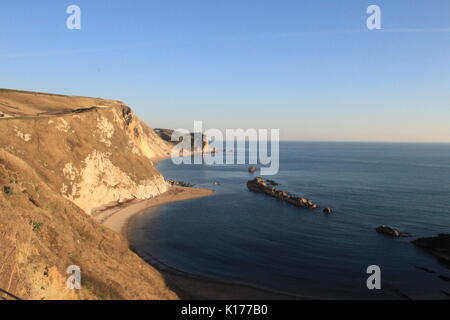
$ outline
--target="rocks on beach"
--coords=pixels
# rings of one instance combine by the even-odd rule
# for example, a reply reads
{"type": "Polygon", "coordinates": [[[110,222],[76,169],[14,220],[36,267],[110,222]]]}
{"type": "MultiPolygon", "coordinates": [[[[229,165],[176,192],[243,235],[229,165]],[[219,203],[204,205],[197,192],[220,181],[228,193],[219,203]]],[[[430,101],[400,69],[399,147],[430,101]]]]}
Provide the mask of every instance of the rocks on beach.
{"type": "Polygon", "coordinates": [[[167,184],[168,183],[172,186],[188,187],[192,187],[195,185],[181,181],[171,180],[167,180],[167,184]]]}
{"type": "Polygon", "coordinates": [[[316,209],[320,207],[312,201],[308,199],[303,198],[292,195],[284,191],[277,189],[273,187],[269,186],[265,180],[259,177],[247,182],[247,186],[250,191],[262,193],[299,207],[305,208],[316,209]]]}
{"type": "Polygon", "coordinates": [[[389,226],[383,225],[376,228],[377,233],[378,232],[381,233],[394,237],[410,237],[410,234],[405,232],[402,232],[394,228],[393,228],[389,226]]]}

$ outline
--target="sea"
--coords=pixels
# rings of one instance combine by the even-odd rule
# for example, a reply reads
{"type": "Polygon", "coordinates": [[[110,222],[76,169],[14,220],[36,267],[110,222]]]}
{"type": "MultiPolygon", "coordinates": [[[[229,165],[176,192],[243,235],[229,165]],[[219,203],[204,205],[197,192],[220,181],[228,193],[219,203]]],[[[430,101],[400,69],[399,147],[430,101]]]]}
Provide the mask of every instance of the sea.
{"type": "MultiPolygon", "coordinates": [[[[152,209],[135,217],[131,224],[130,241],[135,248],[150,255],[167,266],[198,277],[246,285],[271,291],[317,299],[448,299],[450,270],[428,253],[412,244],[410,240],[450,232],[450,144],[403,143],[280,142],[279,174],[265,177],[274,180],[280,184],[277,188],[312,200],[322,208],[331,207],[335,213],[328,215],[319,210],[299,208],[262,194],[250,192],[246,186],[247,181],[259,175],[259,171],[249,174],[245,164],[186,164],[176,165],[170,159],[158,163],[157,167],[166,178],[192,183],[197,187],[214,189],[217,193],[208,197],[170,204],[152,209]],[[394,238],[376,232],[375,228],[381,225],[389,225],[412,235],[408,238],[394,238]],[[367,273],[368,266],[379,266],[380,289],[368,289],[367,282],[372,273],[367,273]]],[[[235,153],[246,151],[238,148],[235,153]]]]}

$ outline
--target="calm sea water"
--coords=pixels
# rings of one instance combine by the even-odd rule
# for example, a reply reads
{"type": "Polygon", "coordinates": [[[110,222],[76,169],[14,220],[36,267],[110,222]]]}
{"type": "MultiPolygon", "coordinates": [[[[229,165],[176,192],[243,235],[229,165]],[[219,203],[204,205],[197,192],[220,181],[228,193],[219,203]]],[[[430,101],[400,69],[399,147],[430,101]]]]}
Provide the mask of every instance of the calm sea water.
{"type": "Polygon", "coordinates": [[[271,178],[282,184],[279,188],[312,199],[322,207],[329,206],[335,209],[335,214],[329,216],[317,211],[297,208],[263,195],[249,192],[245,184],[251,178],[244,165],[186,165],[176,166],[169,160],[158,164],[159,170],[168,178],[195,183],[197,187],[213,188],[218,192],[210,197],[177,203],[150,210],[147,214],[138,216],[132,223],[132,242],[138,249],[149,253],[169,266],[194,274],[210,278],[243,283],[278,291],[311,297],[328,298],[401,298],[399,291],[413,298],[447,298],[440,290],[450,291],[450,283],[439,279],[438,275],[450,276],[450,270],[441,265],[431,256],[409,243],[414,237],[434,236],[440,233],[450,233],[450,144],[317,143],[284,142],[280,146],[280,172],[271,178]],[[382,289],[369,291],[366,286],[366,267],[376,264],[381,268],[382,289]],[[374,229],[383,223],[413,234],[413,238],[394,239],[377,233],[374,229]],[[434,270],[434,274],[418,270],[416,265],[434,270]],[[221,185],[212,185],[217,180],[221,185]]]}

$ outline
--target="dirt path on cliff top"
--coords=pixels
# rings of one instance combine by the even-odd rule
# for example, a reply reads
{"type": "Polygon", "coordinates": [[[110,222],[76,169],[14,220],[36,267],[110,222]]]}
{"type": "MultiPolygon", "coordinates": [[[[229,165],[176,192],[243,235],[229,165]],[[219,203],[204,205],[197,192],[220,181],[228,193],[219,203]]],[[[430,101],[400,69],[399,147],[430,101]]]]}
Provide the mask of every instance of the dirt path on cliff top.
{"type": "Polygon", "coordinates": [[[60,111],[56,112],[45,112],[39,113],[35,115],[20,115],[12,116],[0,117],[0,120],[4,120],[25,119],[36,119],[40,118],[59,117],[64,115],[68,115],[73,114],[73,115],[82,113],[87,112],[94,111],[99,109],[112,108],[108,106],[106,107],[91,106],[93,107],[85,108],[81,108],[77,109],[60,111]]]}
{"type": "Polygon", "coordinates": [[[109,209],[105,210],[100,213],[94,215],[94,218],[99,222],[114,231],[119,233],[127,239],[127,228],[129,220],[135,215],[151,208],[170,203],[203,197],[211,195],[215,192],[214,190],[198,188],[191,188],[174,186],[169,188],[169,190],[162,194],[154,198],[146,200],[125,204],[109,209]]]}
{"type": "Polygon", "coordinates": [[[93,111],[100,109],[126,105],[121,101],[108,99],[77,96],[71,96],[36,92],[5,89],[0,88],[0,120],[27,119],[35,119],[49,117],[56,117],[71,114],[76,114],[93,111]]]}

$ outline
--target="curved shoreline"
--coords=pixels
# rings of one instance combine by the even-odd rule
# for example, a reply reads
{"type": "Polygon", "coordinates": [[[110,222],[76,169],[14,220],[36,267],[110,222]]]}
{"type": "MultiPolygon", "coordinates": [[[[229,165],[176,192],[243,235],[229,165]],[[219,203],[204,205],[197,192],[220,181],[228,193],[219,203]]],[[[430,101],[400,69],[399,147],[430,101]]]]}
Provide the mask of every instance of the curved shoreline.
{"type": "Polygon", "coordinates": [[[103,225],[120,234],[128,240],[127,231],[129,223],[134,216],[138,214],[146,211],[151,208],[167,204],[186,200],[199,198],[209,196],[216,192],[213,190],[200,188],[186,187],[172,186],[166,192],[148,200],[134,201],[119,205],[109,209],[105,210],[100,213],[94,215],[94,219],[103,225]]]}
{"type": "Polygon", "coordinates": [[[168,191],[152,199],[141,201],[135,201],[120,205],[103,211],[93,217],[101,224],[119,233],[128,240],[131,249],[144,260],[160,272],[165,279],[170,288],[183,299],[250,300],[254,299],[271,300],[287,299],[291,300],[298,299],[309,299],[304,297],[263,288],[248,284],[229,281],[223,281],[189,273],[169,266],[160,261],[149,253],[132,246],[130,239],[130,224],[135,217],[146,212],[152,208],[171,203],[181,201],[209,196],[215,193],[214,190],[198,188],[180,187],[171,187],[168,191]]]}
{"type": "Polygon", "coordinates": [[[303,296],[291,294],[279,291],[268,289],[254,285],[235,281],[228,281],[215,279],[204,276],[182,271],[167,265],[143,250],[130,246],[130,249],[140,256],[142,259],[155,268],[161,273],[168,283],[169,287],[179,295],[182,299],[195,300],[313,300],[319,298],[307,298],[303,296]]]}

